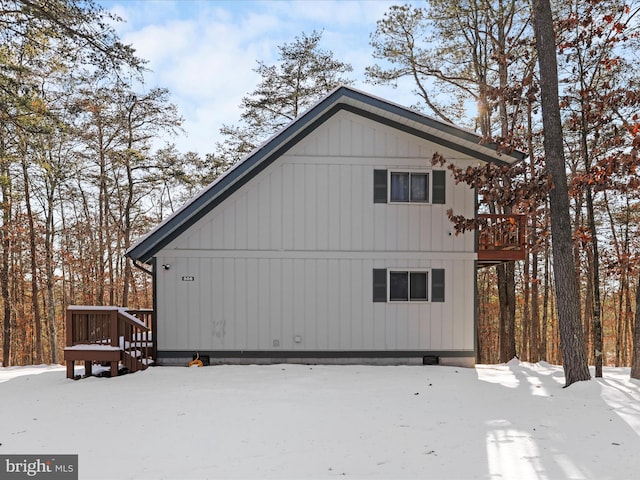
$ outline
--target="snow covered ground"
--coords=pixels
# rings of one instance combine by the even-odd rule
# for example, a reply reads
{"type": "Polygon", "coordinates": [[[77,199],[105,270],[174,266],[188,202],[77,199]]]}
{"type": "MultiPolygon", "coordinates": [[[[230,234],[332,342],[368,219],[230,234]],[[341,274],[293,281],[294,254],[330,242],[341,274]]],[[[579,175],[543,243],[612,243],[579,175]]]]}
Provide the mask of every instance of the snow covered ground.
{"type": "Polygon", "coordinates": [[[63,366],[0,368],[0,454],[79,454],[79,479],[138,479],[301,478],[470,479],[625,479],[640,478],[640,382],[629,380],[629,369],[605,368],[605,378],[562,388],[564,381],[561,367],[513,361],[506,365],[480,365],[473,369],[426,366],[216,366],[200,368],[162,367],[116,378],[89,378],[78,381],[66,380],[63,366]]]}

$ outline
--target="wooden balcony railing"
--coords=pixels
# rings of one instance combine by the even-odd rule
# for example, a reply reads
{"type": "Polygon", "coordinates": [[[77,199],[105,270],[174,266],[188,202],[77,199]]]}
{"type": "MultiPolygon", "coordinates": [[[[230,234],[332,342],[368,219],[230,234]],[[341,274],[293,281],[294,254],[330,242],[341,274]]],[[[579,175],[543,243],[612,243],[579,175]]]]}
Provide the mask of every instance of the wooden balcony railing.
{"type": "Polygon", "coordinates": [[[67,378],[74,378],[74,361],[85,361],[85,375],[91,375],[92,363],[109,363],[111,377],[118,374],[120,364],[130,372],[146,369],[153,359],[153,341],[151,327],[152,310],[129,310],[117,307],[87,306],[69,306],[66,313],[66,345],[64,356],[67,366],[67,378]]]}
{"type": "Polygon", "coordinates": [[[525,241],[525,216],[517,214],[478,214],[479,223],[478,232],[478,263],[481,267],[494,265],[506,262],[524,259],[526,254],[525,241]]]}

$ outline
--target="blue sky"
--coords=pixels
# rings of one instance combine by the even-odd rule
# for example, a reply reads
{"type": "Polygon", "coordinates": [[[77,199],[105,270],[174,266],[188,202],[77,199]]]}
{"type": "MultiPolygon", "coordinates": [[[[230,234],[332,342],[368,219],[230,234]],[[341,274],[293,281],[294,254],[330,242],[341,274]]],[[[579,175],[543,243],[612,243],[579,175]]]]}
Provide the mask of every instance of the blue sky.
{"type": "Polygon", "coordinates": [[[271,65],[277,61],[279,45],[291,42],[303,32],[323,31],[321,49],[332,51],[337,59],[351,64],[354,68],[351,77],[357,80],[355,87],[404,105],[415,103],[410,84],[400,89],[364,84],[364,68],[374,63],[368,38],[391,5],[407,3],[384,0],[298,0],[228,1],[206,0],[101,0],[99,4],[126,20],[115,27],[124,43],[132,44],[139,56],[149,61],[145,88],[161,87],[168,88],[185,121],[186,135],[170,139],[183,152],[191,150],[202,154],[213,152],[222,124],[237,124],[240,114],[239,105],[243,96],[254,90],[260,78],[253,72],[257,59],[271,65]]]}

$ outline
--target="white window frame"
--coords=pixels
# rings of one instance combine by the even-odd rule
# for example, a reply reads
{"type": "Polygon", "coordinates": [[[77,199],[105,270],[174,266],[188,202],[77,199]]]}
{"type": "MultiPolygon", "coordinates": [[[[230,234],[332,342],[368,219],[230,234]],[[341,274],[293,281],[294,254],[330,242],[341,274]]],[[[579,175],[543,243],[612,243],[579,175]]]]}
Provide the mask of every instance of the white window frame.
{"type": "Polygon", "coordinates": [[[433,179],[432,170],[428,169],[422,170],[412,169],[414,170],[404,169],[397,169],[391,170],[391,168],[388,172],[387,184],[388,188],[388,195],[387,202],[388,204],[403,205],[431,205],[432,203],[433,179]],[[411,195],[411,174],[423,175],[427,175],[427,179],[428,197],[426,201],[402,201],[392,200],[392,174],[409,174],[409,198],[411,195]]]}
{"type": "Polygon", "coordinates": [[[430,303],[431,301],[430,296],[431,269],[427,268],[405,268],[400,267],[396,268],[387,268],[387,300],[389,303],[402,304],[409,304],[430,303]],[[391,273],[407,273],[407,300],[403,300],[391,299],[391,273]],[[425,273],[427,282],[426,287],[426,299],[418,299],[412,300],[411,297],[411,282],[410,284],[411,273],[425,273]]]}

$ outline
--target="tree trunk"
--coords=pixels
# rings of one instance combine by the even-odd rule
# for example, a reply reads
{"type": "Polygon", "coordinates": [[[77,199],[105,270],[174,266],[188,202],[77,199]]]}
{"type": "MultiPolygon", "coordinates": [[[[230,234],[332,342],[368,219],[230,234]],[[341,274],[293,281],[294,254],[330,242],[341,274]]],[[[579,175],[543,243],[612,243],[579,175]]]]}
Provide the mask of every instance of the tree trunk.
{"type": "MultiPolygon", "coordinates": [[[[128,107],[127,124],[127,152],[125,158],[125,164],[127,180],[126,197],[122,221],[123,223],[122,231],[123,235],[123,249],[126,253],[131,244],[132,226],[132,211],[134,203],[134,183],[131,154],[133,147],[134,134],[132,125],[134,108],[137,106],[137,99],[133,97],[133,103],[128,107]]],[[[131,259],[125,256],[124,261],[122,300],[122,306],[128,306],[129,300],[129,288],[132,278],[131,259]]]]}
{"type": "Polygon", "coordinates": [[[31,295],[35,333],[35,354],[34,363],[38,365],[42,363],[43,359],[42,332],[42,324],[38,294],[38,268],[35,225],[31,205],[28,170],[26,159],[23,157],[22,165],[24,184],[24,199],[27,215],[29,227],[29,244],[31,260],[30,266],[31,268],[31,295]]]}
{"type": "MultiPolygon", "coordinates": [[[[51,181],[47,193],[47,208],[44,241],[45,251],[46,293],[47,297],[46,308],[46,318],[48,329],[48,333],[50,356],[51,363],[58,363],[57,340],[56,318],[55,311],[55,276],[54,253],[54,234],[55,230],[54,217],[54,200],[56,192],[56,182],[51,181]]],[[[61,209],[61,217],[65,217],[64,216],[61,209]]],[[[64,284],[62,290],[64,291],[64,284]]]]}
{"type": "MultiPolygon", "coordinates": [[[[625,301],[624,316],[623,315],[624,321],[622,327],[626,324],[630,324],[632,320],[633,316],[631,296],[631,278],[629,264],[631,256],[630,251],[630,226],[631,222],[630,215],[631,208],[628,196],[627,196],[625,212],[626,211],[624,224],[623,251],[623,256],[628,265],[621,274],[624,280],[624,297],[625,301]]],[[[629,355],[635,346],[627,344],[623,340],[622,344],[625,348],[623,356],[628,359],[627,352],[629,355]]],[[[624,327],[623,330],[618,332],[624,340],[625,336],[623,335],[624,327]]]]}
{"type": "MultiPolygon", "coordinates": [[[[500,305],[501,327],[500,345],[501,361],[508,361],[517,356],[515,328],[516,322],[515,262],[509,262],[497,267],[500,305]]],[[[507,6],[496,11],[495,26],[498,37],[494,40],[497,58],[499,88],[501,92],[505,92],[508,87],[507,39],[508,19],[504,16],[507,11],[507,6]]],[[[509,118],[507,110],[507,103],[504,95],[499,95],[498,100],[498,110],[501,136],[506,139],[509,134],[509,118]]],[[[504,206],[504,213],[512,213],[512,205],[504,206]]],[[[489,101],[485,86],[484,100],[488,105],[489,101]]],[[[485,66],[485,71],[489,71],[489,67],[485,66]]],[[[490,136],[490,130],[485,134],[490,136]]],[[[523,345],[523,352],[527,347],[523,345]]],[[[525,329],[529,326],[525,323],[525,329]]]]}
{"type": "MultiPolygon", "coordinates": [[[[539,271],[538,238],[537,234],[538,222],[538,206],[536,203],[529,211],[530,217],[529,244],[531,247],[531,272],[530,276],[531,288],[531,330],[530,361],[535,362],[539,362],[542,349],[542,343],[546,341],[546,331],[540,331],[539,278],[538,279],[539,271]]],[[[527,104],[527,144],[529,152],[534,152],[533,133],[533,106],[531,100],[527,104]]],[[[529,155],[529,167],[532,180],[537,175],[535,159],[533,155],[529,155]]],[[[546,346],[544,349],[546,355],[546,346]]]]}
{"type": "Polygon", "coordinates": [[[632,359],[630,377],[636,379],[640,379],[640,306],[640,279],[639,277],[636,287],[636,306],[634,322],[633,339],[632,359]]]}
{"type": "Polygon", "coordinates": [[[533,339],[534,333],[531,318],[530,304],[531,300],[531,284],[529,255],[526,255],[523,266],[522,289],[523,300],[522,303],[522,347],[520,350],[520,358],[526,361],[532,362],[533,339]]]}
{"type": "MultiPolygon", "coordinates": [[[[593,190],[591,185],[587,185],[586,190],[587,215],[588,219],[592,250],[590,280],[591,278],[593,342],[593,349],[595,364],[595,375],[597,378],[602,377],[603,355],[603,339],[601,317],[600,282],[599,269],[599,251],[598,240],[593,200],[593,190]]],[[[589,174],[591,163],[589,155],[587,133],[586,106],[584,106],[584,98],[581,102],[582,111],[581,114],[581,148],[583,152],[585,167],[585,173],[589,174]]]]}
{"type": "MultiPolygon", "coordinates": [[[[106,153],[104,143],[104,134],[102,120],[97,118],[98,136],[99,180],[98,220],[97,245],[98,247],[95,256],[96,262],[95,266],[96,294],[96,304],[102,306],[105,300],[105,269],[107,262],[106,256],[107,252],[107,239],[110,234],[108,220],[108,207],[107,172],[106,153]]],[[[113,269],[109,268],[110,272],[113,269]]]]}
{"type": "MultiPolygon", "coordinates": [[[[615,300],[615,311],[614,322],[616,326],[615,345],[615,357],[614,361],[616,367],[621,366],[621,343],[622,339],[621,334],[622,330],[623,308],[625,292],[629,287],[628,282],[628,262],[625,249],[625,256],[621,251],[622,247],[616,231],[616,226],[607,194],[606,189],[603,193],[604,197],[604,206],[609,220],[610,230],[612,237],[612,242],[616,255],[616,259],[620,266],[619,282],[619,286],[615,300]]],[[[629,222],[629,207],[627,199],[627,204],[625,208],[626,216],[624,224],[625,228],[623,231],[628,230],[629,222]]]]}
{"type": "MultiPolygon", "coordinates": [[[[534,252],[532,256],[531,295],[531,349],[530,347],[531,355],[530,360],[535,363],[540,361],[541,357],[541,350],[540,343],[546,341],[546,332],[540,333],[540,317],[539,294],[538,263],[538,253],[534,252]]],[[[531,239],[535,241],[535,234],[531,239]]]]}
{"type": "Polygon", "coordinates": [[[498,282],[498,287],[500,307],[500,362],[507,362],[517,356],[515,337],[515,301],[514,262],[509,262],[496,267],[498,282]]]}
{"type": "MultiPolygon", "coordinates": [[[[592,253],[589,247],[586,253],[587,260],[586,277],[586,281],[584,301],[580,300],[580,304],[582,307],[582,323],[585,341],[585,345],[587,354],[587,359],[588,363],[593,360],[591,356],[593,352],[590,348],[592,344],[593,309],[593,268],[592,253]]],[[[578,278],[580,278],[580,274],[578,273],[578,278]]]]}
{"type": "Polygon", "coordinates": [[[0,190],[2,196],[1,201],[3,223],[0,229],[0,246],[2,250],[1,254],[0,271],[0,288],[3,305],[3,367],[11,366],[11,336],[12,332],[11,323],[11,302],[9,290],[9,271],[10,243],[8,231],[7,231],[10,220],[10,211],[11,207],[9,189],[7,183],[9,176],[8,167],[3,160],[0,175],[2,178],[0,190]]]}
{"type": "MultiPolygon", "coordinates": [[[[544,241],[544,254],[543,297],[542,313],[541,336],[540,358],[550,363],[550,356],[548,352],[548,341],[549,325],[548,310],[550,285],[549,270],[550,248],[548,236],[545,236],[544,241]]],[[[544,216],[545,222],[545,229],[548,229],[549,218],[547,205],[545,204],[544,216]]]]}
{"type": "Polygon", "coordinates": [[[580,310],[578,302],[578,286],[572,254],[572,236],[569,214],[569,200],[563,148],[562,126],[559,105],[556,48],[552,13],[549,0],[534,0],[534,26],[540,74],[541,101],[544,133],[544,145],[547,167],[553,182],[553,188],[549,191],[553,260],[560,340],[562,352],[566,387],[575,382],[590,379],[585,349],[584,337],[580,317],[580,310]]]}
{"type": "Polygon", "coordinates": [[[591,236],[593,272],[592,280],[593,296],[593,347],[595,359],[595,375],[597,378],[602,377],[603,359],[603,339],[601,315],[600,281],[599,268],[599,251],[598,240],[595,222],[595,217],[591,187],[587,186],[587,205],[591,236]]]}
{"type": "Polygon", "coordinates": [[[634,328],[632,325],[634,321],[631,305],[630,290],[627,288],[625,296],[626,301],[625,302],[624,329],[625,333],[624,338],[623,358],[625,366],[630,364],[632,360],[632,352],[634,348],[634,328]]]}

